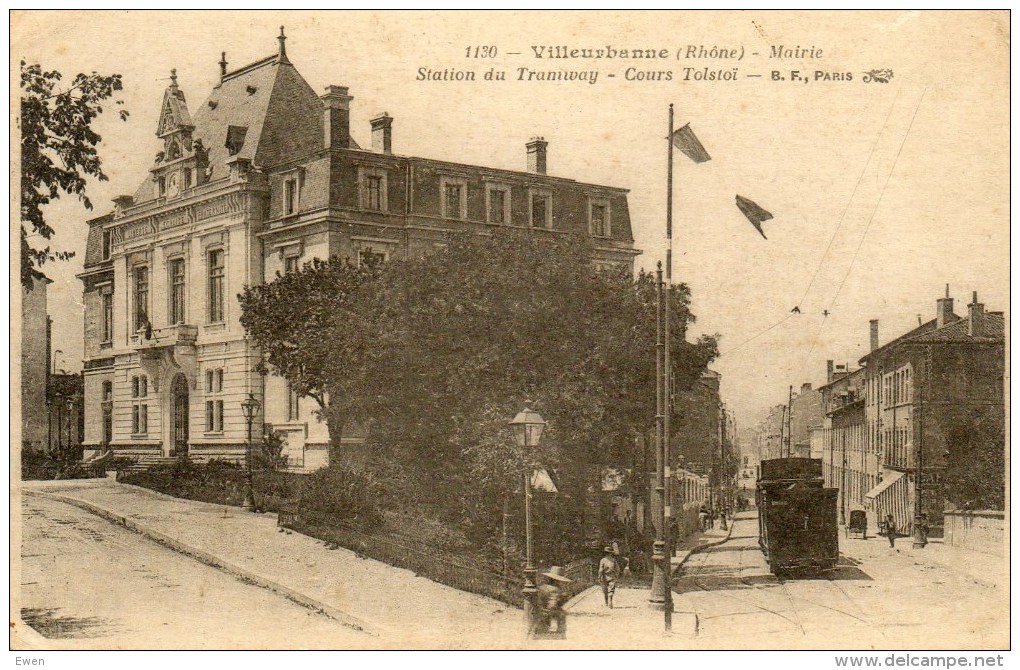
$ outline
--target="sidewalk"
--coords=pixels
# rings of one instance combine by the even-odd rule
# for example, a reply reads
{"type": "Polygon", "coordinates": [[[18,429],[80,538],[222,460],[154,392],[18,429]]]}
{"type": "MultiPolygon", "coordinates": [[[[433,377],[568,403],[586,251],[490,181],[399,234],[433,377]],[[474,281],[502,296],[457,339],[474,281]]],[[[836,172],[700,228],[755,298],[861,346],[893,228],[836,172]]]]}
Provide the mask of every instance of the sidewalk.
{"type": "MultiPolygon", "coordinates": [[[[693,612],[685,611],[674,592],[674,612],[672,616],[672,633],[668,635],[664,632],[664,611],[652,608],[648,601],[650,593],[648,588],[617,588],[612,611],[606,607],[600,586],[595,586],[576,596],[568,605],[568,636],[569,648],[601,649],[678,649],[695,636],[696,618],[693,612]]],[[[726,532],[718,528],[692,534],[681,542],[671,561],[674,574],[694,552],[726,541],[732,531],[732,522],[726,532]]]]}
{"type": "Polygon", "coordinates": [[[866,541],[847,539],[842,527],[840,531],[840,550],[843,555],[856,560],[876,560],[894,556],[902,561],[911,561],[916,565],[931,569],[940,569],[959,574],[976,583],[992,588],[1007,589],[1009,582],[1009,566],[1006,558],[945,545],[941,538],[930,538],[925,548],[913,548],[911,537],[898,537],[895,542],[895,550],[891,550],[885,537],[870,535],[866,541]]]}
{"type": "Polygon", "coordinates": [[[41,495],[79,506],[205,562],[312,608],[320,610],[347,625],[365,630],[372,636],[366,648],[517,648],[521,646],[521,611],[494,600],[453,589],[392,566],[359,557],[346,549],[327,550],[322,542],[299,534],[278,531],[275,515],[246,513],[239,508],[179,499],[112,481],[85,480],[41,483],[24,482],[24,495],[41,495]]]}

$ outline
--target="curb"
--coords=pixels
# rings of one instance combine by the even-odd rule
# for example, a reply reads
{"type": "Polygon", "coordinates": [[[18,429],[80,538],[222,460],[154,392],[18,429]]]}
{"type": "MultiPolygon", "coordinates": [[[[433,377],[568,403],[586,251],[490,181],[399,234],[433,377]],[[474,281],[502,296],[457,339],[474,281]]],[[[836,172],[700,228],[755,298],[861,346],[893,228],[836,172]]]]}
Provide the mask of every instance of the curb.
{"type": "MultiPolygon", "coordinates": [[[[671,579],[675,574],[693,554],[697,553],[711,547],[717,546],[726,542],[731,538],[734,524],[730,522],[726,536],[720,539],[699,545],[689,550],[685,556],[680,561],[675,564],[671,564],[671,579]]],[[[599,588],[598,583],[582,591],[571,598],[563,605],[564,609],[570,609],[577,605],[579,602],[591,592],[597,592],[599,588]]]]}
{"type": "Polygon", "coordinates": [[[671,570],[671,576],[683,567],[683,566],[691,556],[708,548],[720,545],[730,540],[733,530],[735,524],[731,521],[728,526],[728,530],[726,536],[717,540],[699,545],[689,550],[686,556],[677,563],[671,570]]]}
{"type": "Polygon", "coordinates": [[[77,507],[132,531],[202,563],[230,574],[243,582],[252,584],[276,593],[298,604],[319,612],[337,621],[346,626],[376,637],[380,636],[380,627],[372,625],[359,618],[337,609],[330,605],[207,552],[182,542],[138,523],[126,517],[89,502],[65,495],[39,491],[24,491],[25,494],[48,498],[77,507]]]}

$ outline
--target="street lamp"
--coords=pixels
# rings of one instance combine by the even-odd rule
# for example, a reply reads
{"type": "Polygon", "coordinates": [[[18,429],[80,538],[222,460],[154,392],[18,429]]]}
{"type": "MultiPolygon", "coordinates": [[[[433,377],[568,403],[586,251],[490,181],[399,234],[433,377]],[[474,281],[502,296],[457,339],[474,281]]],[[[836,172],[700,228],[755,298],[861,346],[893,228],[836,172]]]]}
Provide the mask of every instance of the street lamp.
{"type": "Polygon", "coordinates": [[[254,502],[252,478],[252,423],[260,408],[260,403],[253,394],[249,392],[248,398],[241,402],[242,411],[247,423],[247,435],[245,457],[244,498],[241,506],[246,510],[254,511],[255,507],[254,502]]]}
{"type": "MultiPolygon", "coordinates": [[[[533,629],[534,600],[537,590],[535,582],[536,572],[533,562],[531,508],[531,475],[530,468],[526,468],[524,474],[525,520],[526,540],[526,565],[524,569],[524,586],[522,590],[524,601],[524,610],[527,633],[529,637],[533,629]]],[[[519,412],[510,423],[517,446],[527,450],[537,448],[546,423],[537,412],[526,407],[523,411],[519,412]]]]}
{"type": "Polygon", "coordinates": [[[72,436],[73,412],[76,400],[74,395],[69,395],[65,397],[65,404],[67,411],[67,453],[61,454],[61,458],[69,460],[73,449],[72,436]]]}

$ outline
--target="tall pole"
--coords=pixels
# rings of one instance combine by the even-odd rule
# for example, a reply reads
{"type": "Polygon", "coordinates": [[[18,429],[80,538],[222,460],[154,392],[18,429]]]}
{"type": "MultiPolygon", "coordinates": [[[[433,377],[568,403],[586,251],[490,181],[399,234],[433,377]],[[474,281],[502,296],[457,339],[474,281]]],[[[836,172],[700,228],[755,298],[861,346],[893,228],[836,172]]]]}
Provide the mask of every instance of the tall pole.
{"type": "Polygon", "coordinates": [[[533,612],[535,595],[537,591],[535,580],[537,572],[533,563],[533,544],[531,510],[531,497],[530,474],[526,469],[524,474],[525,518],[526,542],[526,565],[524,571],[524,585],[522,592],[524,599],[524,609],[526,628],[526,635],[530,636],[532,632],[533,612]]]}
{"type": "Polygon", "coordinates": [[[667,171],[667,203],[666,222],[667,244],[665,277],[665,305],[663,317],[664,342],[663,363],[664,408],[663,451],[664,508],[663,519],[663,538],[666,551],[665,570],[665,606],[664,625],[667,632],[671,630],[672,599],[671,587],[673,548],[671,536],[672,512],[672,484],[671,425],[672,397],[671,334],[672,309],[673,305],[672,260],[673,169],[673,149],[674,115],[673,104],[669,105],[669,131],[667,137],[668,156],[667,171]]]}
{"type": "Polygon", "coordinates": [[[664,389],[663,294],[663,276],[661,262],[656,273],[656,317],[657,321],[656,358],[656,433],[655,456],[656,461],[654,494],[652,499],[655,536],[653,544],[653,580],[649,598],[649,602],[654,609],[664,605],[667,579],[663,521],[665,517],[663,444],[664,440],[664,389]]]}
{"type": "Polygon", "coordinates": [[[786,442],[786,457],[788,458],[792,457],[792,385],[790,385],[787,409],[787,419],[786,442]]]}
{"type": "Polygon", "coordinates": [[[252,425],[254,416],[253,412],[246,412],[247,430],[247,436],[245,450],[245,462],[244,485],[242,507],[246,510],[253,511],[255,507],[254,503],[253,488],[252,461],[252,425]]]}
{"type": "Polygon", "coordinates": [[[932,347],[929,345],[926,349],[925,372],[925,381],[918,395],[919,404],[918,408],[919,420],[919,427],[915,459],[916,467],[913,536],[912,548],[924,548],[927,543],[927,531],[923,509],[922,497],[924,488],[923,475],[924,424],[923,407],[924,394],[931,388],[931,369],[933,361],[932,347]]]}

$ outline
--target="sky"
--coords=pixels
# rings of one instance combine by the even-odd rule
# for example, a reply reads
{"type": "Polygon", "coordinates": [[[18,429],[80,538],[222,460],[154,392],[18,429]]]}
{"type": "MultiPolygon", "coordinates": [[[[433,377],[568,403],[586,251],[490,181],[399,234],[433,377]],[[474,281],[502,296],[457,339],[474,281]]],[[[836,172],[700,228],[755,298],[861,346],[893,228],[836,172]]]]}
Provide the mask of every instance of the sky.
{"type": "Polygon", "coordinates": [[[90,183],[93,212],[66,196],[46,212],[57,233],[55,247],[77,251],[76,259],[46,268],[54,282],[48,290],[58,368],[81,370],[82,349],[81,267],[88,219],[108,212],[113,196],[134,193],[160,147],[155,132],[162,95],[173,67],[192,111],[204,102],[218,78],[221,51],[233,69],[276,52],[279,25],[286,25],[288,58],[317,92],[332,84],[351,87],[352,133],[362,146],[370,146],[369,119],[382,110],[394,117],[394,153],[511,169],[525,170],[525,142],[537,135],[549,141],[549,174],[628,189],[638,268],[652,269],[665,255],[667,106],[674,103],[677,127],[689,122],[713,160],[696,165],[678,152],[674,160],[674,279],[690,284],[697,321],[690,334],[720,334],[722,395],[741,429],[761,421],[769,406],[785,402],[788,385],[823,384],[826,359],[853,364],[867,351],[869,319],[878,319],[882,344],[932,317],[947,283],[962,316],[974,290],[988,310],[1006,310],[1009,296],[1009,22],[1007,13],[871,12],[570,12],[546,14],[523,12],[15,12],[12,21],[12,82],[19,58],[61,71],[68,80],[78,71],[123,74],[128,122],[106,113],[96,124],[107,182],[90,183]],[[669,58],[637,61],[533,58],[533,45],[666,50],[669,58]],[[516,81],[519,69],[599,71],[597,82],[516,81]],[[761,238],[733,203],[738,192],[774,214],[761,238]],[[473,70],[477,81],[418,81],[419,68],[473,70]],[[742,59],[684,58],[690,46],[744,54],[742,59]],[[815,49],[815,58],[770,58],[773,47],[815,49]],[[737,73],[735,81],[692,79],[703,70],[737,73]],[[495,58],[468,58],[470,47],[496,46],[495,58]],[[864,83],[865,71],[891,69],[889,81],[864,83]],[[672,72],[629,82],[627,67],[646,73],[672,72]],[[507,71],[507,81],[484,81],[489,68],[507,71]]]}

